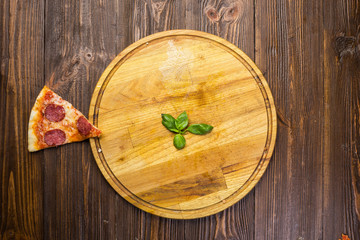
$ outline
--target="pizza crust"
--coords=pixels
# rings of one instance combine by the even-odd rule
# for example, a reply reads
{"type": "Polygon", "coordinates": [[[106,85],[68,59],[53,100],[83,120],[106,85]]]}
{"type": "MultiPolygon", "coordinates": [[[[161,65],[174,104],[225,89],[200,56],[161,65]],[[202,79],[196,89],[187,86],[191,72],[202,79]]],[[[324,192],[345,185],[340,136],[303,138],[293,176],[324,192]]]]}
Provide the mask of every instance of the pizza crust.
{"type": "Polygon", "coordinates": [[[37,144],[37,137],[34,131],[34,126],[36,123],[36,119],[38,119],[37,115],[41,113],[35,110],[39,109],[39,100],[44,97],[44,94],[50,89],[46,86],[44,86],[44,87],[40,93],[39,94],[31,111],[29,119],[28,132],[28,148],[29,152],[32,152],[40,150],[39,146],[37,144]]]}
{"type": "Polygon", "coordinates": [[[36,145],[36,143],[37,139],[33,129],[33,120],[31,119],[34,119],[35,112],[32,111],[30,116],[28,132],[28,149],[31,153],[32,152],[39,150],[36,145]]]}

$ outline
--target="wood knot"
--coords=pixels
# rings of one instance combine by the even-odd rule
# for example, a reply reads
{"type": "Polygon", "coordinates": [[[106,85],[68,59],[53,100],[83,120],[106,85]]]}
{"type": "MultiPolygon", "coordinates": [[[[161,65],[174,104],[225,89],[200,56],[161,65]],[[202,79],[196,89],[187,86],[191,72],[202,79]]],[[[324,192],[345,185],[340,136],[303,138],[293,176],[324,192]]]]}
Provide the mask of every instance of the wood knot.
{"type": "Polygon", "coordinates": [[[240,15],[242,2],[238,1],[237,2],[233,2],[230,6],[226,7],[225,6],[223,20],[227,22],[234,22],[239,19],[240,15]]]}
{"type": "Polygon", "coordinates": [[[227,22],[225,23],[233,22],[237,21],[241,16],[243,12],[242,10],[243,8],[243,0],[230,0],[222,2],[221,2],[219,6],[215,7],[211,6],[207,6],[205,9],[205,13],[211,23],[214,23],[220,21],[227,22]]]}
{"type": "Polygon", "coordinates": [[[219,13],[217,12],[215,8],[211,7],[210,7],[206,9],[205,12],[205,13],[208,18],[212,23],[217,22],[219,21],[220,17],[219,13]]]}
{"type": "Polygon", "coordinates": [[[80,63],[80,57],[77,55],[75,55],[71,60],[69,64],[65,67],[65,71],[64,72],[63,77],[62,79],[70,77],[72,75],[76,74],[78,71],[80,63]]]}
{"type": "Polygon", "coordinates": [[[155,2],[152,0],[151,0],[152,14],[154,19],[156,23],[159,23],[161,14],[164,9],[166,2],[167,1],[163,1],[155,2]]]}
{"type": "Polygon", "coordinates": [[[95,58],[91,52],[87,52],[84,57],[87,62],[93,62],[95,58]]]}
{"type": "Polygon", "coordinates": [[[14,84],[10,84],[10,82],[7,86],[6,91],[7,95],[15,95],[15,88],[14,84]]]}
{"type": "Polygon", "coordinates": [[[276,108],[277,117],[279,122],[280,123],[285,126],[289,128],[291,128],[291,123],[289,119],[285,117],[285,116],[282,111],[278,108],[276,108]]]}
{"type": "Polygon", "coordinates": [[[353,36],[347,36],[343,33],[336,37],[334,43],[336,52],[340,62],[342,62],[343,58],[349,56],[360,56],[360,32],[358,31],[357,37],[353,36]]]}

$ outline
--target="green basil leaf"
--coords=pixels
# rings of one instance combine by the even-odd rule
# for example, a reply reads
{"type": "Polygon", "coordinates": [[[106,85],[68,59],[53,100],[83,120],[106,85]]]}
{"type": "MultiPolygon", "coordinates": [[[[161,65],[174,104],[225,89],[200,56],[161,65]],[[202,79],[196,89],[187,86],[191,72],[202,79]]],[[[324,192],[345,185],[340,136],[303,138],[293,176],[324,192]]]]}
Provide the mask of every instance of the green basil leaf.
{"type": "Polygon", "coordinates": [[[181,149],[185,147],[186,142],[184,136],[183,136],[180,134],[176,134],[174,137],[173,143],[176,148],[180,150],[181,149]]]}
{"type": "Polygon", "coordinates": [[[208,133],[212,131],[213,127],[213,126],[206,124],[195,124],[191,125],[185,130],[190,132],[197,135],[203,135],[208,133]]]}
{"type": "Polygon", "coordinates": [[[179,132],[176,128],[175,122],[175,118],[168,114],[161,114],[162,118],[162,124],[169,130],[173,132],[179,132]]]}
{"type": "Polygon", "coordinates": [[[178,130],[183,130],[188,124],[188,117],[186,112],[185,111],[179,115],[175,121],[175,125],[178,130]]]}

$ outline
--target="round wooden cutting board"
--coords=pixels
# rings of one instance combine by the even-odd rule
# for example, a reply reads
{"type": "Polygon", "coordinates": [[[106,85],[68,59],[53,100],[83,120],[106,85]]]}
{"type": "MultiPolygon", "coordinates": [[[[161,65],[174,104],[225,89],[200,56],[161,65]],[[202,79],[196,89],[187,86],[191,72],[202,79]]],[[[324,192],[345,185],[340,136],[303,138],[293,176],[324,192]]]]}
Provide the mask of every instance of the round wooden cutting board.
{"type": "Polygon", "coordinates": [[[154,34],[136,42],[119,54],[104,71],[94,91],[91,102],[89,119],[104,132],[99,139],[91,139],[91,147],[100,170],[111,185],[121,196],[134,205],[150,213],[164,217],[182,219],[198,218],[216,213],[234,204],[247,194],[260,179],[268,164],[273,151],[276,135],[276,113],[272,96],[267,83],[260,71],[250,59],[238,48],[225,40],[216,36],[202,32],[187,30],[176,30],[154,34]],[[167,130],[162,124],[161,114],[166,113],[177,117],[183,110],[187,112],[190,123],[205,123],[214,126],[212,132],[206,135],[185,134],[186,144],[185,149],[177,150],[173,145],[174,133],[167,130]]]}

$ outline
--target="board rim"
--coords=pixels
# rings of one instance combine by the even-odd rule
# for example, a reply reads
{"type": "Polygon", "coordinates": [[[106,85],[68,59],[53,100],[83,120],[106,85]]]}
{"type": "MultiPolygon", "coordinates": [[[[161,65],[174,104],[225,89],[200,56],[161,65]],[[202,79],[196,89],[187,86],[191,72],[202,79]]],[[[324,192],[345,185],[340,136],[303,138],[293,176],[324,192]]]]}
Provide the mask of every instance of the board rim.
{"type": "Polygon", "coordinates": [[[120,182],[116,177],[112,176],[108,169],[104,165],[104,161],[99,143],[99,138],[90,139],[90,143],[93,155],[100,170],[105,178],[117,193],[133,205],[149,213],[163,217],[178,219],[190,219],[203,217],[211,215],[226,209],[234,204],[247,195],[251,191],[261,178],[266,170],[274,150],[277,132],[277,120],[274,100],[267,82],[261,72],[255,64],[244,52],[234,45],[226,40],[217,36],[204,32],[193,30],[171,30],[153,34],[139,40],[130,45],[114,58],[112,62],[108,65],[102,74],[97,83],[92,96],[89,111],[89,120],[97,127],[97,114],[98,108],[96,107],[99,99],[99,94],[102,94],[101,89],[104,83],[113,70],[118,65],[120,61],[125,61],[127,56],[139,47],[151,41],[166,37],[186,35],[184,36],[194,36],[208,39],[213,41],[228,48],[243,60],[249,66],[245,66],[253,76],[259,87],[260,91],[268,97],[264,99],[268,117],[267,125],[268,124],[267,142],[269,141],[268,147],[264,147],[263,154],[256,168],[247,180],[239,189],[223,200],[206,207],[188,210],[178,210],[160,207],[146,202],[133,194],[123,186],[121,187],[116,181],[120,182]],[[271,132],[269,138],[269,131],[271,132]]]}

